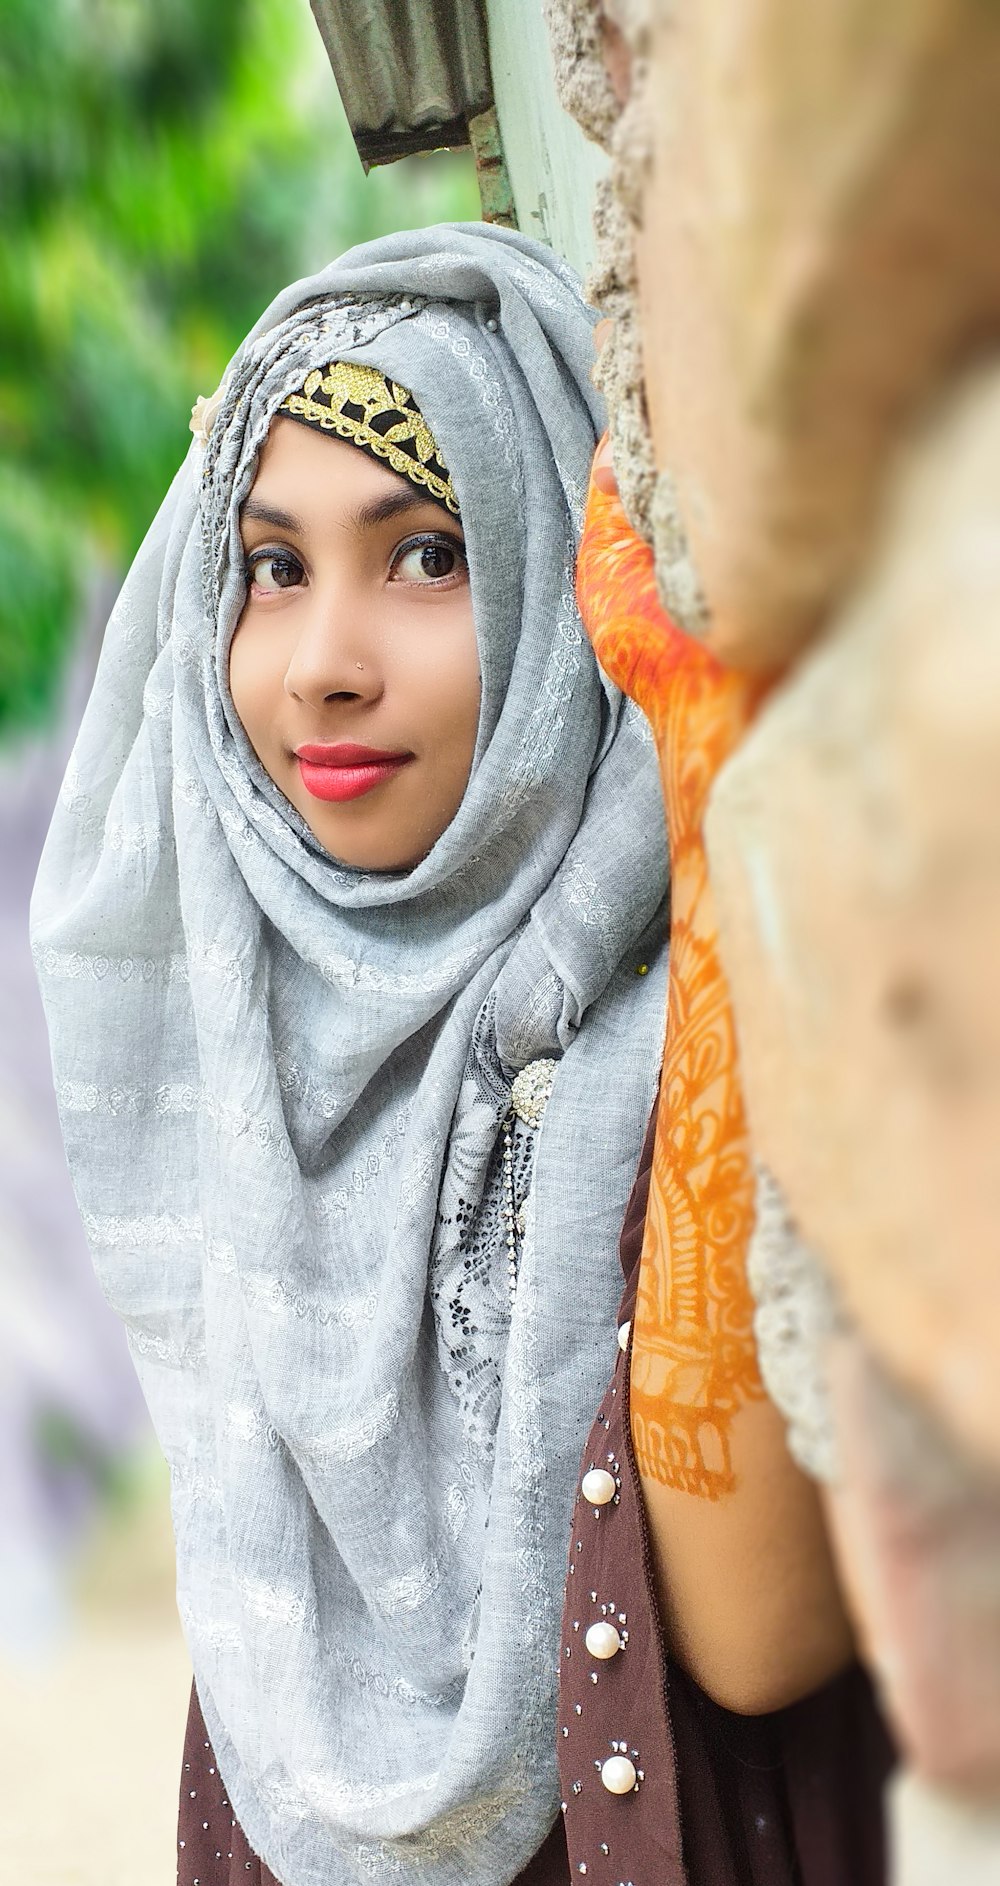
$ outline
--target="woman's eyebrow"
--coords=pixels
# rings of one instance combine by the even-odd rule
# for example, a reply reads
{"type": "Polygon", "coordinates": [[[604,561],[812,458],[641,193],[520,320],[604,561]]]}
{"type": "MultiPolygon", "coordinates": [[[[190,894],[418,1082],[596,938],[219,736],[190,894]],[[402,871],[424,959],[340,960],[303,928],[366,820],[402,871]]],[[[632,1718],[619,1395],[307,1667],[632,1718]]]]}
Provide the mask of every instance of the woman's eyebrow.
{"type": "Polygon", "coordinates": [[[242,507],[241,520],[260,522],[292,533],[303,534],[304,527],[299,519],[279,508],[255,499],[251,496],[242,507]]]}
{"type": "Polygon", "coordinates": [[[352,521],[356,529],[365,531],[409,511],[427,508],[433,501],[417,491],[402,489],[388,492],[382,496],[362,504],[353,512],[352,521]]]}
{"type": "MultiPolygon", "coordinates": [[[[360,505],[351,515],[350,522],[358,531],[366,531],[409,511],[426,509],[431,500],[417,491],[400,490],[390,492],[360,505]]],[[[278,507],[250,496],[241,509],[241,521],[259,522],[294,534],[304,535],[307,529],[302,520],[278,507]]]]}

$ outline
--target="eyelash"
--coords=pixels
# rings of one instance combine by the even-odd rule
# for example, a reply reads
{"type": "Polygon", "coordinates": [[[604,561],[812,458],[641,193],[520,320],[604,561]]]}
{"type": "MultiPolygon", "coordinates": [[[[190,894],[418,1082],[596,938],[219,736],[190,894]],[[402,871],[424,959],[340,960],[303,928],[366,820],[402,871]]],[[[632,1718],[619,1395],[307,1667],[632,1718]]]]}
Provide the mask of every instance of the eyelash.
{"type": "MultiPolygon", "coordinates": [[[[446,532],[424,532],[405,539],[395,549],[390,564],[390,574],[408,553],[416,549],[441,546],[447,549],[456,556],[463,570],[468,568],[467,552],[463,543],[457,538],[446,532]]],[[[246,556],[244,567],[244,579],[249,589],[253,584],[255,571],[259,565],[269,562],[294,564],[304,576],[304,567],[300,558],[285,546],[262,546],[246,556]]],[[[451,572],[446,576],[413,586],[425,588],[445,587],[454,580],[455,572],[451,572]]],[[[296,582],[286,587],[290,590],[301,586],[296,582]]],[[[286,593],[280,590],[265,593],[269,595],[286,593]]]]}
{"type": "MultiPolygon", "coordinates": [[[[248,588],[252,587],[257,567],[267,563],[283,563],[295,565],[303,575],[303,567],[299,558],[287,549],[262,547],[246,557],[244,565],[244,579],[248,588]]],[[[289,585],[290,588],[298,585],[289,585]]]]}
{"type": "MultiPolygon", "coordinates": [[[[410,537],[397,546],[390,565],[390,572],[395,569],[407,554],[413,550],[429,547],[443,547],[455,555],[462,570],[467,570],[468,564],[465,546],[459,539],[446,532],[420,532],[410,537]]],[[[455,572],[450,572],[446,577],[430,580],[418,587],[444,586],[453,580],[455,572]]]]}

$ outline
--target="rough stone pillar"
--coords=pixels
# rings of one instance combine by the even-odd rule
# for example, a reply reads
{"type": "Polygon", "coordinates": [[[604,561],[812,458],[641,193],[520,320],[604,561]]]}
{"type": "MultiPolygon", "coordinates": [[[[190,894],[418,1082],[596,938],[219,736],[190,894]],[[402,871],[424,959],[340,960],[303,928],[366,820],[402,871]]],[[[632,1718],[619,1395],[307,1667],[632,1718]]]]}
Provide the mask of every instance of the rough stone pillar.
{"type": "Polygon", "coordinates": [[[819,1260],[798,1260],[780,1208],[762,1216],[753,1265],[762,1358],[801,1458],[840,1468],[831,1512],[862,1629],[913,1768],[894,1793],[897,1886],[976,1886],[1000,1878],[1000,1002],[1000,247],[1000,9],[972,0],[752,0],[546,0],[566,104],[612,153],[611,180],[599,204],[595,297],[617,324],[601,370],[621,491],[633,522],[653,542],[665,605],[728,661],[777,677],[758,724],[719,780],[708,828],[723,946],[736,1004],[744,1082],[766,1198],[780,1196],[819,1260]]]}

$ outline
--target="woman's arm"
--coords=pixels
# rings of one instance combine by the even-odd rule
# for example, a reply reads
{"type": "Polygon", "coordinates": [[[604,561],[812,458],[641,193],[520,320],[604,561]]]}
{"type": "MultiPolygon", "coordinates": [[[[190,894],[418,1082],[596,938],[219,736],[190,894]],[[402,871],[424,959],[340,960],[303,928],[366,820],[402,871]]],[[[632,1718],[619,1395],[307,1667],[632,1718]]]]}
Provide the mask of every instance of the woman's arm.
{"type": "Polygon", "coordinates": [[[854,1653],[853,1636],[838,1587],[817,1488],[794,1464],[785,1444],[783,1421],[766,1397],[741,1410],[732,1423],[730,1441],[733,1487],[713,1502],[641,1474],[662,1611],[670,1652],[718,1704],[740,1714],[759,1714],[783,1707],[812,1692],[848,1664],[854,1653]]]}
{"type": "Polygon", "coordinates": [[[820,1685],[850,1659],[853,1644],[830,1558],[818,1494],[790,1459],[781,1419],[765,1394],[757,1364],[745,1259],[754,1221],[754,1187],[729,994],[716,945],[714,909],[702,838],[702,821],[712,779],[750,720],[760,691],[674,627],[658,604],[650,550],[631,530],[599,462],[577,571],[581,611],[602,666],[642,707],[652,726],[659,757],[671,852],[671,944],[664,1066],[632,1343],[631,1374],[632,1429],[671,1650],[710,1696],[731,1710],[757,1714],[785,1705],[820,1685]]]}

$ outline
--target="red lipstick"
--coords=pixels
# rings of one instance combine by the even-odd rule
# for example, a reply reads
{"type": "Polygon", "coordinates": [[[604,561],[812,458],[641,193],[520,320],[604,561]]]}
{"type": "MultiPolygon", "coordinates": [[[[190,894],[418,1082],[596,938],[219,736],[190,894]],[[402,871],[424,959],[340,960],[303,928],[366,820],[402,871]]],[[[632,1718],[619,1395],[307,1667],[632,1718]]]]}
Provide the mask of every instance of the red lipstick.
{"type": "Polygon", "coordinates": [[[318,799],[333,802],[344,802],[362,796],[396,775],[413,757],[409,752],[389,752],[348,742],[333,744],[304,744],[295,751],[303,783],[310,794],[318,799]]]}

